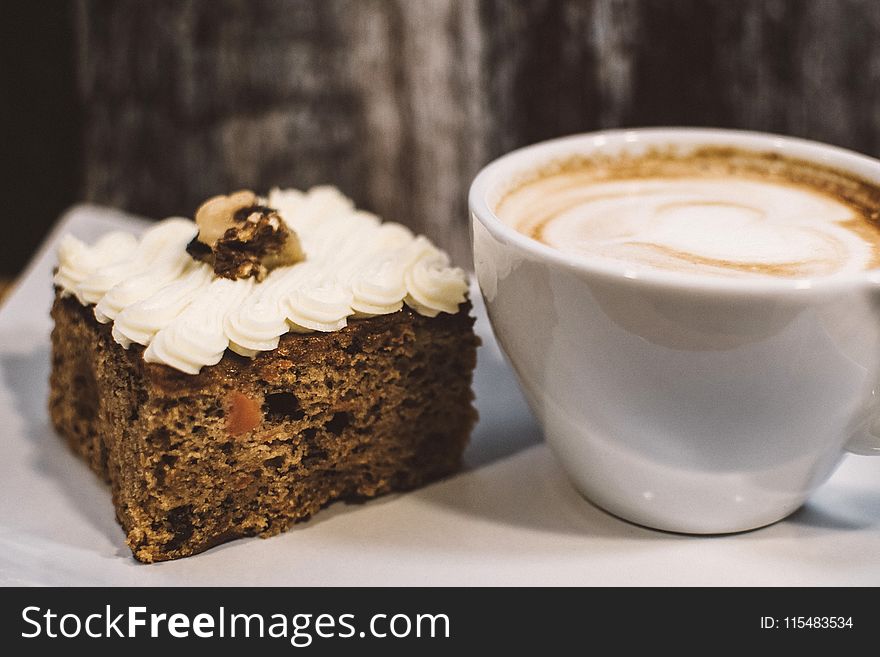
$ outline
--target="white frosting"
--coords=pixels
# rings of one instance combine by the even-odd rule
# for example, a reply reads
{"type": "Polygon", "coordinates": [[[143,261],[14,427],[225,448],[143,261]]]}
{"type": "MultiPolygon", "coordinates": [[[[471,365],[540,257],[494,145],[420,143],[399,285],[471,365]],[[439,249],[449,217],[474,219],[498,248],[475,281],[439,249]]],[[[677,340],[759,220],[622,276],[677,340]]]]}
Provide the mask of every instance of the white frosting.
{"type": "Polygon", "coordinates": [[[77,291],[78,286],[99,268],[106,267],[125,260],[137,248],[137,240],[133,235],[118,232],[106,234],[90,247],[69,234],[62,238],[59,248],[59,265],[53,281],[60,288],[64,297],[75,293],[82,304],[88,303],[77,291]]]}
{"type": "Polygon", "coordinates": [[[144,361],[164,364],[189,374],[197,374],[203,365],[213,365],[219,362],[230,342],[224,330],[224,318],[251,293],[255,285],[251,279],[235,281],[217,277],[205,287],[179,315],[155,334],[144,352],[144,361]]]}
{"type": "Polygon", "coordinates": [[[203,366],[217,364],[227,348],[248,357],[277,348],[281,336],[288,332],[335,331],[345,327],[350,317],[361,318],[397,312],[405,305],[430,318],[442,312],[455,313],[466,297],[467,283],[463,270],[451,267],[448,256],[424,237],[416,237],[402,225],[382,222],[372,214],[356,210],[350,200],[331,187],[317,187],[305,193],[294,190],[273,190],[266,201],[298,235],[307,258],[292,266],[275,269],[259,284],[252,279],[232,280],[215,277],[210,266],[194,261],[185,251],[186,244],[197,234],[195,223],[175,217],[155,224],[139,241],[125,233],[112,233],[90,246],[68,235],[59,248],[59,267],[54,280],[64,295],[74,294],[82,304],[94,304],[95,318],[104,323],[113,322],[112,335],[125,348],[134,343],[145,345],[144,360],[162,364],[196,375],[203,366]]]}
{"type": "Polygon", "coordinates": [[[193,228],[193,222],[182,219],[169,219],[152,228],[143,238],[129,260],[101,270],[81,284],[81,289],[88,289],[93,298],[98,299],[95,308],[95,317],[102,323],[111,322],[124,309],[150,297],[167,285],[174,282],[194,261],[184,249],[197,233],[193,228]],[[112,269],[113,275],[107,275],[112,269]]]}
{"type": "Polygon", "coordinates": [[[874,248],[853,226],[859,227],[859,218],[854,209],[832,196],[807,187],[740,178],[663,178],[568,184],[561,176],[537,181],[508,196],[497,209],[498,216],[508,224],[564,252],[623,263],[634,270],[653,269],[700,272],[726,276],[769,276],[814,277],[862,270],[871,266],[874,248]]]}
{"type": "Polygon", "coordinates": [[[158,331],[169,324],[206,288],[213,278],[213,270],[208,264],[193,262],[186,272],[173,282],[166,285],[156,293],[127,307],[116,316],[112,330],[115,340],[127,348],[132,343],[147,346],[158,331]]]}
{"type": "Polygon", "coordinates": [[[110,320],[104,316],[104,308],[112,311],[117,300],[124,304],[127,298],[140,295],[139,290],[152,284],[152,274],[167,277],[168,270],[174,268],[174,262],[182,262],[181,251],[185,254],[185,246],[195,235],[197,230],[193,222],[180,218],[171,218],[157,224],[146,232],[135,247],[122,258],[114,258],[111,264],[103,264],[93,269],[76,287],[77,297],[86,302],[101,305],[102,309],[95,314],[104,323],[110,320]],[[101,303],[108,294],[114,299],[107,304],[101,303]]]}

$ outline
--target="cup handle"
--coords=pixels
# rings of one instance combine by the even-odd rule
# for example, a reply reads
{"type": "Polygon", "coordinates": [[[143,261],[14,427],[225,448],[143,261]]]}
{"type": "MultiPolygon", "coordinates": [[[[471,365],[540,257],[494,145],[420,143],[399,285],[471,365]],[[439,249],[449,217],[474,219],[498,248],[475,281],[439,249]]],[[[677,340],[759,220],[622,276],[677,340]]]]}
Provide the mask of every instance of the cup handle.
{"type": "MultiPolygon", "coordinates": [[[[858,455],[875,456],[880,456],[880,403],[875,403],[870,414],[860,428],[853,436],[845,446],[845,450],[850,453],[858,455]]],[[[880,391],[874,390],[875,397],[880,397],[880,391]]]]}

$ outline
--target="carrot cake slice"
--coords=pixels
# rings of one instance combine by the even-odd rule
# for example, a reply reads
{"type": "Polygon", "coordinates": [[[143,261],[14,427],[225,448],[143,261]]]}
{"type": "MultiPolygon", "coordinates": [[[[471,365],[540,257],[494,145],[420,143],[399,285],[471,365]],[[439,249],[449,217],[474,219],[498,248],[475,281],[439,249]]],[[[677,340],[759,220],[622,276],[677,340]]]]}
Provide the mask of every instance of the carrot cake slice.
{"type": "Polygon", "coordinates": [[[135,559],[151,562],[188,556],[239,536],[276,534],[335,500],[355,500],[419,486],[457,470],[476,416],[471,385],[477,346],[464,271],[450,266],[448,256],[425,238],[356,208],[334,188],[321,187],[305,192],[275,189],[264,199],[247,190],[209,200],[198,209],[195,220],[172,218],[156,223],[138,239],[126,233],[110,233],[90,246],[68,235],[60,246],[53,307],[52,366],[49,406],[54,427],[110,486],[117,515],[135,559]]]}

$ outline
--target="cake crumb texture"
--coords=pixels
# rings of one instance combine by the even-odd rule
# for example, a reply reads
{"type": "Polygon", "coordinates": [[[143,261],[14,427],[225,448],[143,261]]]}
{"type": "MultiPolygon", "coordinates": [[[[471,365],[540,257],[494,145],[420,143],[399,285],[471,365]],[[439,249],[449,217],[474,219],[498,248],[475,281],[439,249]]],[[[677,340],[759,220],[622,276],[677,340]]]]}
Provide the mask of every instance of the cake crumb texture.
{"type": "Polygon", "coordinates": [[[476,417],[471,386],[477,344],[467,303],[458,314],[426,318],[405,308],[393,314],[355,321],[333,333],[285,334],[276,349],[249,360],[227,351],[220,362],[192,376],[142,359],[143,347],[122,348],[111,336],[109,326],[97,323],[91,309],[58,294],[53,306],[52,361],[49,407],[54,427],[97,474],[110,483],[117,516],[135,558],[146,563],[188,556],[234,538],[253,535],[271,536],[308,517],[334,500],[357,500],[419,486],[457,470],[476,417]]]}

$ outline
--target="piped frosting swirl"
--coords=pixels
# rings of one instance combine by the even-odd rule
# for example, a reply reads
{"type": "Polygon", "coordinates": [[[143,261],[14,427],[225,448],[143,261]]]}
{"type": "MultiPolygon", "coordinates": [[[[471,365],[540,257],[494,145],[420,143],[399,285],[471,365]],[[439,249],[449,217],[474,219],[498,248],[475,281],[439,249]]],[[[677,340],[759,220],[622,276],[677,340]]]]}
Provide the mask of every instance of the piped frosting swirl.
{"type": "Polygon", "coordinates": [[[352,202],[333,187],[317,187],[307,192],[273,189],[266,202],[300,238],[305,260],[272,270],[264,280],[217,278],[209,265],[193,260],[185,251],[198,230],[194,222],[174,217],[155,224],[138,240],[125,233],[109,233],[91,246],[67,235],[59,247],[59,265],[54,280],[64,296],[74,295],[83,305],[93,304],[96,318],[103,323],[113,322],[112,337],[126,349],[133,343],[145,346],[144,359],[193,374],[220,361],[227,348],[248,358],[277,347],[281,336],[288,332],[336,331],[345,327],[350,318],[364,318],[396,312],[405,304],[418,313],[432,318],[442,312],[455,313],[466,297],[467,281],[464,271],[451,266],[448,256],[423,236],[415,236],[403,225],[382,222],[373,215],[355,209],[352,202]]]}

